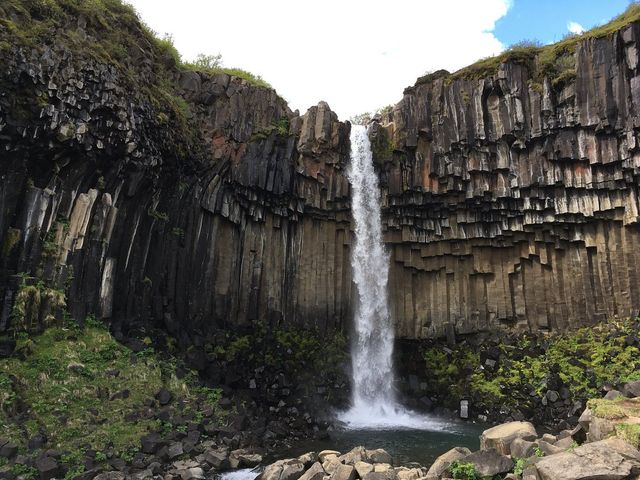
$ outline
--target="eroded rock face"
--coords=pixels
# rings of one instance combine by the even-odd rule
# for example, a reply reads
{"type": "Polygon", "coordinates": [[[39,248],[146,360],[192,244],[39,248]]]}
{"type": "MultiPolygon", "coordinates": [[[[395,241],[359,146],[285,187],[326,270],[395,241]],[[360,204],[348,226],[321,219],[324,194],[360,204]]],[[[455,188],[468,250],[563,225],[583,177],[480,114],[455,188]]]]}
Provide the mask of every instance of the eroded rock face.
{"type": "Polygon", "coordinates": [[[496,75],[477,80],[439,78],[407,89],[401,102],[374,129],[372,136],[384,188],[384,222],[392,256],[390,296],[400,335],[411,338],[444,335],[449,323],[459,334],[508,327],[527,329],[562,329],[609,317],[634,315],[640,306],[640,284],[637,269],[630,267],[638,263],[638,172],[640,153],[636,129],[640,107],[640,78],[637,59],[640,28],[636,23],[611,36],[580,42],[575,53],[576,78],[558,91],[547,79],[536,88],[525,65],[503,64],[496,75]]]}

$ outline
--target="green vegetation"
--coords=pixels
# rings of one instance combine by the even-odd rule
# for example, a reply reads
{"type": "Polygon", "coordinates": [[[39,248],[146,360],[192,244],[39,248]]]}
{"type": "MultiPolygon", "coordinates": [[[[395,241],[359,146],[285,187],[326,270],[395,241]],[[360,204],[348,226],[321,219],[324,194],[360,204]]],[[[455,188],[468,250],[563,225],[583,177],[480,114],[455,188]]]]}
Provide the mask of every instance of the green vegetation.
{"type": "Polygon", "coordinates": [[[560,88],[575,79],[575,63],[574,54],[578,43],[590,39],[601,38],[610,36],[630,23],[640,21],[640,3],[633,2],[623,13],[604,25],[597,27],[578,35],[569,35],[559,42],[544,46],[535,41],[523,41],[510,47],[499,55],[479,60],[475,63],[453,73],[442,70],[424,75],[416,81],[416,85],[432,82],[439,78],[444,78],[447,83],[460,78],[467,79],[479,79],[496,74],[501,64],[506,63],[520,64],[528,68],[532,75],[532,86],[536,89],[540,89],[545,76],[549,78],[554,88],[560,88]]]}
{"type": "Polygon", "coordinates": [[[527,465],[527,459],[523,458],[514,458],[514,466],[513,473],[516,475],[521,477],[527,465]]]}
{"type": "Polygon", "coordinates": [[[11,313],[11,323],[14,334],[20,332],[36,332],[55,324],[57,319],[62,317],[66,306],[66,296],[63,290],[51,288],[47,286],[40,280],[35,283],[35,279],[24,274],[20,285],[15,297],[11,313]]]}
{"type": "Polygon", "coordinates": [[[458,461],[454,461],[448,466],[448,471],[452,476],[453,480],[480,480],[481,478],[479,474],[476,471],[474,464],[470,463],[463,463],[458,461]]]}
{"type": "Polygon", "coordinates": [[[191,412],[202,419],[201,407],[214,406],[214,418],[221,422],[224,418],[224,412],[217,407],[221,394],[220,390],[197,386],[194,372],[181,379],[176,376],[176,361],[170,358],[163,360],[150,347],[132,358],[133,351],[117,342],[100,323],[88,317],[82,329],[75,324],[50,328],[40,335],[31,338],[23,334],[18,337],[18,349],[21,358],[16,357],[0,360],[0,431],[23,449],[29,437],[41,432],[49,438],[48,448],[57,448],[64,453],[62,460],[69,470],[69,479],[82,472],[84,451],[88,447],[100,452],[109,449],[123,458],[133,455],[139,447],[140,437],[161,427],[158,420],[145,414],[145,404],[162,388],[166,388],[174,397],[173,405],[186,416],[191,412]]]}
{"type": "Polygon", "coordinates": [[[479,347],[461,343],[453,349],[428,348],[423,352],[430,391],[443,393],[449,399],[471,398],[477,407],[492,410],[506,407],[516,410],[534,412],[536,404],[554,384],[556,389],[567,388],[572,399],[584,401],[600,396],[600,388],[606,384],[616,385],[637,377],[640,371],[640,349],[632,342],[626,342],[627,338],[637,336],[640,329],[640,321],[636,319],[615,320],[567,333],[557,333],[536,337],[526,334],[511,339],[494,347],[500,355],[493,369],[483,362],[488,346],[479,347]]]}
{"type": "Polygon", "coordinates": [[[616,425],[615,430],[616,432],[616,436],[623,439],[636,448],[640,448],[640,424],[623,424],[625,423],[616,425]]]}
{"type": "Polygon", "coordinates": [[[281,137],[285,137],[289,136],[290,124],[288,117],[282,117],[281,119],[269,126],[258,131],[254,132],[250,139],[252,141],[262,140],[266,139],[274,133],[281,137]]]}
{"type": "Polygon", "coordinates": [[[255,86],[271,89],[273,87],[260,76],[238,68],[234,68],[222,67],[222,54],[212,55],[208,55],[200,53],[193,62],[188,62],[182,63],[182,67],[186,69],[198,71],[211,74],[218,74],[223,73],[241,78],[255,86]]]}

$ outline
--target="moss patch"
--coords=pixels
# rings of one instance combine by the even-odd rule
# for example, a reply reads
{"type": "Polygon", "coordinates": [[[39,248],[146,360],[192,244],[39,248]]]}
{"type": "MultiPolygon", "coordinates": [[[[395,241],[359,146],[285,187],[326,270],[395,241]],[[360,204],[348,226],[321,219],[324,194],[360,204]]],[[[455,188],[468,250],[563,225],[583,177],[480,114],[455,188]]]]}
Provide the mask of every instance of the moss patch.
{"type": "Polygon", "coordinates": [[[640,376],[640,351],[634,339],[638,338],[640,323],[637,319],[616,320],[566,333],[556,333],[543,336],[524,335],[505,338],[501,343],[477,345],[462,343],[451,349],[434,346],[423,346],[423,355],[425,366],[424,376],[431,392],[436,392],[443,402],[455,407],[460,398],[470,398],[477,408],[495,412],[517,410],[535,413],[541,410],[540,403],[548,390],[567,390],[571,401],[601,397],[601,387],[606,384],[613,385],[624,383],[640,376]]]}
{"type": "Polygon", "coordinates": [[[19,337],[18,350],[23,358],[8,358],[0,361],[0,431],[23,449],[29,437],[42,432],[50,439],[47,446],[74,454],[88,446],[98,451],[110,449],[122,456],[138,449],[141,436],[162,427],[145,406],[163,386],[170,391],[175,399],[173,403],[193,412],[198,410],[197,405],[216,407],[221,394],[218,390],[195,386],[193,374],[179,380],[175,373],[175,362],[162,360],[150,349],[135,353],[119,343],[99,324],[90,320],[83,329],[76,326],[50,328],[41,335],[30,338],[25,335],[19,337]]]}

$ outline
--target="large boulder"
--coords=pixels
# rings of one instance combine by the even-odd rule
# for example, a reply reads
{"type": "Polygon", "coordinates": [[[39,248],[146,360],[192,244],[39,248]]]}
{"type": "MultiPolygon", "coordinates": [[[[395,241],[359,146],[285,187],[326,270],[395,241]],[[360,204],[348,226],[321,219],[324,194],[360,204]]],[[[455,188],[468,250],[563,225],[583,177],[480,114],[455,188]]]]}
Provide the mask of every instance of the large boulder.
{"type": "Polygon", "coordinates": [[[622,393],[627,397],[640,397],[640,380],[635,380],[637,381],[632,381],[625,384],[622,388],[622,393]]]}
{"type": "Polygon", "coordinates": [[[357,461],[354,466],[358,475],[360,478],[364,478],[366,474],[367,474],[374,471],[374,467],[372,464],[365,462],[361,461],[357,461]]]}
{"type": "Polygon", "coordinates": [[[330,480],[355,480],[356,476],[356,472],[353,466],[349,465],[342,464],[330,475],[330,480]]]}
{"type": "Polygon", "coordinates": [[[390,454],[383,449],[379,448],[374,450],[366,450],[366,455],[369,462],[374,463],[382,463],[393,464],[392,458],[390,454]]]}
{"type": "Polygon", "coordinates": [[[480,437],[480,446],[481,450],[488,450],[492,448],[505,455],[510,455],[510,448],[511,442],[517,438],[521,438],[527,440],[533,440],[537,438],[537,433],[534,426],[528,422],[515,421],[499,425],[484,431],[480,437]]]}
{"type": "Polygon", "coordinates": [[[490,449],[488,450],[482,450],[469,454],[459,461],[462,463],[472,463],[475,467],[476,472],[482,477],[492,477],[495,475],[507,473],[513,469],[514,464],[511,458],[498,452],[494,449],[490,449]]]}
{"type": "Polygon", "coordinates": [[[308,470],[303,473],[299,480],[321,480],[325,477],[326,473],[322,466],[319,462],[315,462],[308,470]]]}
{"type": "Polygon", "coordinates": [[[360,461],[364,461],[368,458],[365,448],[361,446],[357,446],[350,451],[338,457],[339,461],[345,464],[351,465],[355,465],[355,463],[360,461]]]}
{"type": "Polygon", "coordinates": [[[625,442],[617,438],[613,438],[583,445],[572,450],[539,459],[535,465],[541,480],[618,480],[624,479],[631,475],[640,472],[640,452],[625,442]]]}
{"type": "Polygon", "coordinates": [[[298,480],[303,475],[305,468],[303,462],[297,459],[287,459],[283,460],[279,460],[274,463],[267,466],[264,470],[257,478],[257,480],[298,480]]]}
{"type": "Polygon", "coordinates": [[[472,453],[468,448],[462,447],[456,447],[441,455],[436,459],[427,472],[426,480],[437,480],[447,469],[452,462],[463,458],[472,453]]]}

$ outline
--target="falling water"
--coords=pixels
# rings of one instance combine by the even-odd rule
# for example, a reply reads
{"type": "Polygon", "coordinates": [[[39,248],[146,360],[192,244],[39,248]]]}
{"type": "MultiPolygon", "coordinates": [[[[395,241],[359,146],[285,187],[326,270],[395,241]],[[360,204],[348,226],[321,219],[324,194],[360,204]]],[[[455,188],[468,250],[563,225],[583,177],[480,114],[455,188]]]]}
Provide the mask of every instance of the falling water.
{"type": "Polygon", "coordinates": [[[389,257],[383,245],[380,206],[380,193],[377,176],[374,170],[370,143],[365,126],[352,125],[351,134],[351,158],[348,176],[352,189],[352,214],[355,225],[355,241],[351,260],[353,275],[357,290],[357,301],[355,313],[355,339],[352,348],[353,404],[350,410],[341,415],[341,419],[353,428],[407,427],[424,428],[425,419],[406,411],[398,404],[393,388],[393,366],[392,362],[394,331],[388,308],[387,288],[389,269],[389,257]]]}

